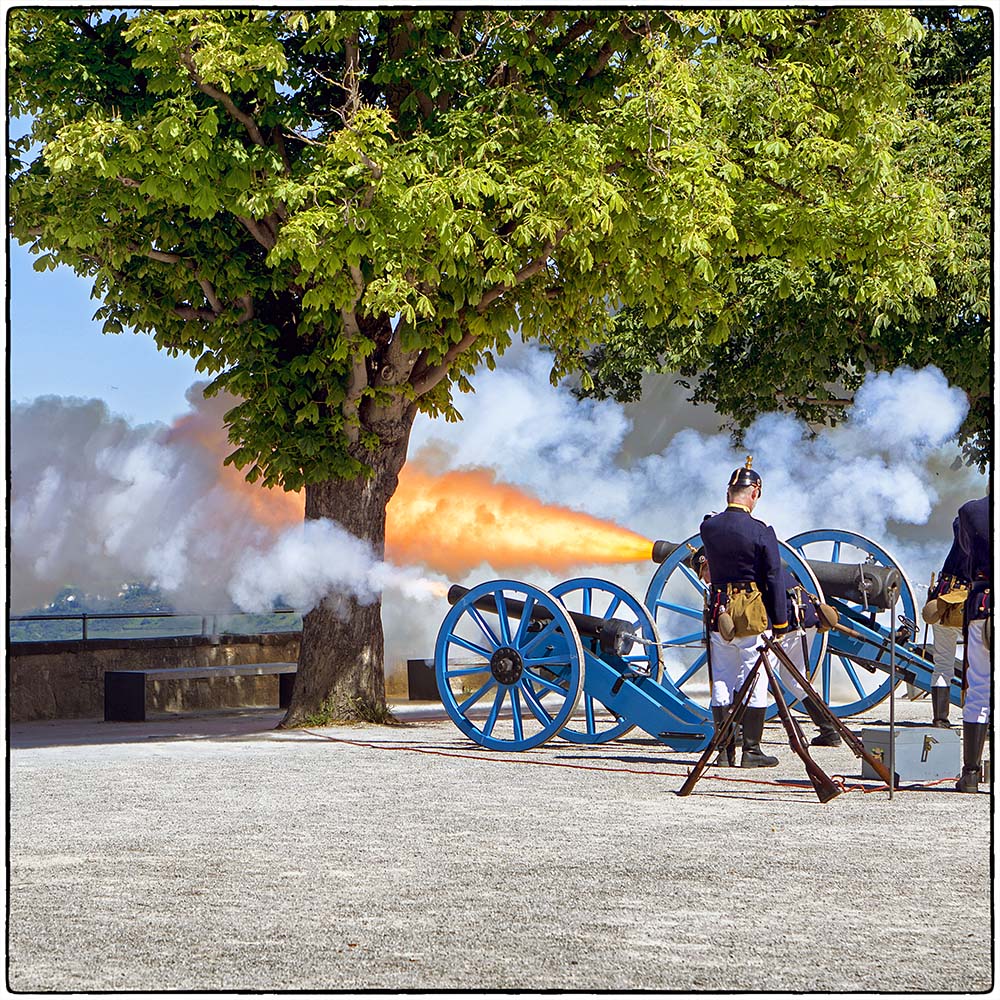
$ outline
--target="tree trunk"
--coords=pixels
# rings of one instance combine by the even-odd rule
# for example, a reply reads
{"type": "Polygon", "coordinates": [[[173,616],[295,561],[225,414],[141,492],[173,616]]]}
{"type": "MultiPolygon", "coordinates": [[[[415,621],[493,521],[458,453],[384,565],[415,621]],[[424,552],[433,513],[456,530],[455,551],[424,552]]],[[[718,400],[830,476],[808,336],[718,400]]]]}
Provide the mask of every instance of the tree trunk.
{"type": "MultiPolygon", "coordinates": [[[[352,594],[333,594],[305,616],[296,678],[291,702],[279,728],[363,719],[377,721],[385,716],[384,648],[380,597],[370,604],[361,604],[352,594]]],[[[377,559],[384,559],[386,507],[398,485],[398,474],[405,461],[412,416],[401,421],[392,440],[384,433],[379,451],[368,460],[374,472],[370,478],[327,481],[306,486],[305,519],[330,518],[358,538],[369,542],[377,559]]]]}

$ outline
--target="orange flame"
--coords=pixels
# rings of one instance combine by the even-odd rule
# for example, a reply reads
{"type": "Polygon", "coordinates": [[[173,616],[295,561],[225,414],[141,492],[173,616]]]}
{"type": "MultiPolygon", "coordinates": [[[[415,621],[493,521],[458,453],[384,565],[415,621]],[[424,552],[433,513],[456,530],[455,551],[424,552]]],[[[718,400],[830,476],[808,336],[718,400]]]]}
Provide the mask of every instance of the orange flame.
{"type": "Polygon", "coordinates": [[[175,420],[165,438],[166,444],[181,441],[197,445],[217,456],[218,484],[230,495],[238,498],[251,517],[259,524],[277,531],[304,520],[304,494],[300,492],[287,492],[250,483],[245,479],[245,473],[232,466],[223,466],[223,459],[233,449],[223,425],[222,413],[236,404],[237,400],[222,394],[214,400],[204,400],[199,409],[175,420]]]}
{"type": "MultiPolygon", "coordinates": [[[[480,469],[433,474],[417,462],[408,462],[400,473],[398,489],[387,507],[386,557],[398,564],[421,563],[444,574],[461,574],[485,563],[502,572],[534,567],[560,572],[575,566],[650,560],[653,542],[623,527],[561,506],[547,504],[511,485],[497,482],[493,471],[480,469]]],[[[240,470],[222,464],[222,458],[232,449],[222,424],[222,413],[236,402],[229,397],[200,402],[198,409],[174,422],[166,441],[183,441],[201,446],[218,457],[218,483],[259,524],[277,531],[303,520],[305,495],[248,483],[240,470]]]]}
{"type": "Polygon", "coordinates": [[[388,557],[399,563],[420,562],[440,571],[453,574],[465,572],[485,562],[499,571],[537,566],[559,572],[578,565],[616,563],[651,559],[652,541],[622,527],[561,506],[548,505],[510,485],[497,482],[491,470],[454,471],[435,476],[411,462],[400,473],[399,486],[387,509],[386,547],[388,557]]]}

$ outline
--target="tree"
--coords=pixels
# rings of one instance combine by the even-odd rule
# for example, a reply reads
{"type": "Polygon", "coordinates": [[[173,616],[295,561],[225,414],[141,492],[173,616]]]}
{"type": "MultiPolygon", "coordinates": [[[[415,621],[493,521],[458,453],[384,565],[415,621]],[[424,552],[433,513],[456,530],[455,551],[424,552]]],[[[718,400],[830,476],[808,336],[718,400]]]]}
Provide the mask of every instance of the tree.
{"type": "Polygon", "coordinates": [[[910,178],[923,178],[940,191],[947,211],[948,229],[939,231],[930,274],[914,281],[911,295],[875,295],[856,280],[844,258],[810,262],[806,268],[775,258],[744,261],[737,270],[729,301],[738,305],[730,336],[720,343],[705,339],[699,324],[674,321],[651,326],[640,309],[623,310],[612,336],[588,356],[595,394],[624,401],[639,398],[643,371],[657,370],[679,374],[693,401],[710,403],[730,419],[737,436],[762,412],[786,410],[815,425],[835,424],[869,370],[934,365],[966,392],[971,407],[958,435],[968,462],[985,470],[992,451],[991,324],[990,320],[992,187],[991,67],[992,14],[988,9],[923,8],[916,10],[926,30],[911,46],[909,121],[897,147],[896,164],[910,178]]]}
{"type": "MultiPolygon", "coordinates": [[[[197,356],[199,368],[243,401],[226,414],[234,464],[267,486],[306,490],[306,518],[332,517],[382,555],[385,518],[416,412],[459,418],[453,398],[519,334],[552,348],[554,380],[581,367],[586,350],[606,337],[614,311],[635,306],[648,324],[682,321],[714,341],[723,340],[740,309],[730,295],[740,263],[776,261],[794,269],[848,255],[842,273],[875,301],[894,300],[928,279],[928,261],[939,216],[931,185],[899,175],[891,154],[903,123],[902,53],[918,26],[899,10],[240,10],[204,8],[95,13],[92,9],[20,9],[10,14],[9,103],[14,122],[29,121],[27,133],[14,142],[10,196],[12,234],[38,254],[39,269],[64,264],[92,279],[105,330],[151,333],[160,349],[197,356]]],[[[295,695],[284,725],[318,713],[341,719],[384,709],[380,606],[347,602],[346,611],[319,607],[306,615],[295,695]]]]}

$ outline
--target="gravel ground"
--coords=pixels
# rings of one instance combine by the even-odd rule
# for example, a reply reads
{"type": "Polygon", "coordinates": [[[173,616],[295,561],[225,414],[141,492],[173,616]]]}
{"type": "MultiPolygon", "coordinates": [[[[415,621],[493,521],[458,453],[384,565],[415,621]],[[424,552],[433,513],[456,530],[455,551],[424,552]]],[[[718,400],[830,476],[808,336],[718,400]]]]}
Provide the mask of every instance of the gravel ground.
{"type": "MultiPolygon", "coordinates": [[[[404,705],[404,727],[351,727],[279,732],[275,711],[192,715],[134,724],[76,721],[14,724],[9,731],[8,988],[21,992],[381,990],[896,992],[986,992],[992,988],[991,796],[954,794],[948,783],[889,792],[860,777],[860,763],[844,748],[816,750],[816,759],[854,789],[820,805],[778,726],[769,725],[764,741],[783,763],[767,771],[709,771],[689,798],[674,795],[695,756],[670,752],[642,736],[592,748],[554,741],[526,754],[490,753],[472,745],[437,711],[404,705]]],[[[898,700],[897,720],[927,720],[928,705],[898,700]]],[[[853,727],[887,721],[885,704],[852,721],[853,727]]]]}

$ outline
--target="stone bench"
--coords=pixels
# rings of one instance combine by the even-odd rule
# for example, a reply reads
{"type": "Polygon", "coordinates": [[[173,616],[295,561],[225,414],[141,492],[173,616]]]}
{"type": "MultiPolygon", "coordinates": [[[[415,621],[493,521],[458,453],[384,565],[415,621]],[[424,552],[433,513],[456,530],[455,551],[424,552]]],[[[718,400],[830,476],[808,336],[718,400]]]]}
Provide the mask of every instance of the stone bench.
{"type": "Polygon", "coordinates": [[[279,687],[279,707],[287,707],[290,702],[297,666],[294,662],[282,662],[229,666],[212,666],[185,668],[155,668],[140,670],[109,670],[104,673],[104,721],[145,721],[147,681],[195,681],[201,679],[271,675],[278,675],[279,687]]]}

